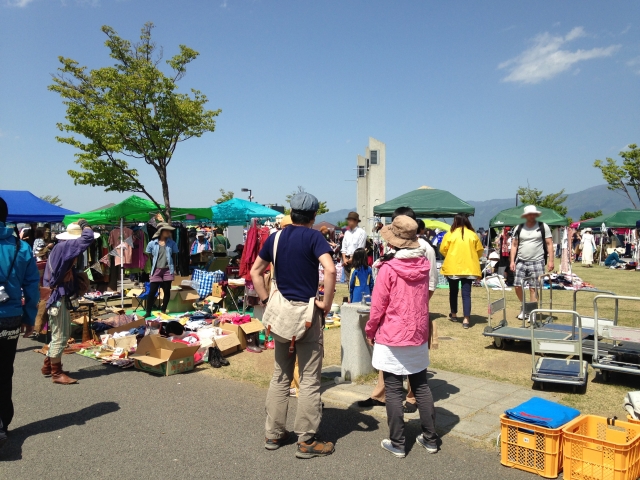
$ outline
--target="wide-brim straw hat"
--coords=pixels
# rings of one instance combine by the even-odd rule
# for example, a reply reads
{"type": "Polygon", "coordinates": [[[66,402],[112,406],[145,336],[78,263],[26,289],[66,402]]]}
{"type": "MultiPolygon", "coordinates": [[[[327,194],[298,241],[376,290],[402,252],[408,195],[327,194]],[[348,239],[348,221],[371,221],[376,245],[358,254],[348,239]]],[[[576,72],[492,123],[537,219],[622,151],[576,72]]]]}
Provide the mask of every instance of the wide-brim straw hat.
{"type": "Polygon", "coordinates": [[[159,238],[162,231],[165,230],[171,231],[175,230],[175,228],[164,222],[162,222],[157,224],[157,230],[153,237],[155,240],[155,238],[159,238]]]}
{"type": "MultiPolygon", "coordinates": [[[[62,240],[68,240],[77,239],[82,236],[82,228],[76,223],[70,223],[67,227],[66,232],[57,235],[55,239],[62,240]]],[[[99,233],[94,232],[94,240],[100,237],[99,233]]]]}
{"type": "Polygon", "coordinates": [[[418,248],[420,245],[418,241],[417,232],[418,225],[414,219],[404,215],[398,215],[391,224],[384,227],[380,230],[381,237],[390,245],[397,248],[418,248]]]}

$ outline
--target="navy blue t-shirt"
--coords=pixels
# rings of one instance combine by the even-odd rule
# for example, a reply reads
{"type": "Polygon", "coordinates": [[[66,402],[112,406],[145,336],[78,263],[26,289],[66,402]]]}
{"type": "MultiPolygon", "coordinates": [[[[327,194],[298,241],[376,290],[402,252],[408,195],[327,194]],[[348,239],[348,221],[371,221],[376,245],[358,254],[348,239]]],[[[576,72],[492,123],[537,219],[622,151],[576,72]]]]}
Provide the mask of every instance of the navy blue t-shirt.
{"type": "MultiPolygon", "coordinates": [[[[276,279],[279,291],[287,300],[307,302],[317,294],[319,279],[319,259],[323,254],[332,253],[332,249],[320,231],[305,227],[292,225],[284,229],[280,235],[278,246],[276,266],[276,279]]],[[[259,254],[262,259],[268,262],[273,262],[273,252],[274,242],[277,234],[273,234],[268,238],[259,254]]]]}

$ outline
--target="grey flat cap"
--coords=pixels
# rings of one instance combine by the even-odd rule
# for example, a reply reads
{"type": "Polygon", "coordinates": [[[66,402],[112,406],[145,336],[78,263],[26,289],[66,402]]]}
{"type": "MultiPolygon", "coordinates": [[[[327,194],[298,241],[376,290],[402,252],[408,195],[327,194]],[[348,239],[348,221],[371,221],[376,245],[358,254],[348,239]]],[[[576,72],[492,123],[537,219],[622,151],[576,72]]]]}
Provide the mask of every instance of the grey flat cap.
{"type": "Polygon", "coordinates": [[[295,195],[291,198],[290,205],[293,210],[311,211],[316,212],[319,208],[319,202],[317,198],[313,195],[309,193],[303,192],[295,195]]]}

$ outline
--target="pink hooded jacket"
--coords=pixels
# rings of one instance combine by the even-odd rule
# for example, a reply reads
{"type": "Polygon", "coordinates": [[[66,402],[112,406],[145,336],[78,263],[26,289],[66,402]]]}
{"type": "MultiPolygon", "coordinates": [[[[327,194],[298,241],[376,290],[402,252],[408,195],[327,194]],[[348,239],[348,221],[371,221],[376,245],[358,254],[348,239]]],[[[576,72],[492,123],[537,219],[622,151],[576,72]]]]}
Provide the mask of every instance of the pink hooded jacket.
{"type": "Polygon", "coordinates": [[[378,273],[372,297],[370,318],[365,327],[366,336],[380,344],[390,346],[418,346],[428,342],[429,336],[429,312],[428,308],[429,292],[429,279],[430,263],[424,257],[403,259],[394,258],[383,263],[378,273]]]}

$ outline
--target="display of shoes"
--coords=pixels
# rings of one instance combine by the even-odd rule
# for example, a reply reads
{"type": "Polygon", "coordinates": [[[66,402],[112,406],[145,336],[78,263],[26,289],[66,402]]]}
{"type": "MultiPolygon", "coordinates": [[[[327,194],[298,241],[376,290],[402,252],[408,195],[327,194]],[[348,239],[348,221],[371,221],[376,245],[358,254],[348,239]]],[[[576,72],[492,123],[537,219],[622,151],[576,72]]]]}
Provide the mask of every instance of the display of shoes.
{"type": "Polygon", "coordinates": [[[214,368],[220,368],[223,366],[222,365],[218,356],[215,352],[216,348],[219,351],[218,347],[210,347],[209,350],[209,356],[208,361],[210,365],[214,368]]]}

